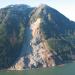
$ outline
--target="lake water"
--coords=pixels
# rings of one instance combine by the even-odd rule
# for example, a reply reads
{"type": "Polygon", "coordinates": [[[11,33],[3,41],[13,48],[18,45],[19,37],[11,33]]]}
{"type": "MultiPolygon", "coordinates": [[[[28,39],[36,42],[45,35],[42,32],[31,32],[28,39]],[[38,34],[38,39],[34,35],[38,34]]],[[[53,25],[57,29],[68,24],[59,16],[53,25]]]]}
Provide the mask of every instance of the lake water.
{"type": "Polygon", "coordinates": [[[75,75],[75,63],[69,63],[71,64],[67,64],[63,66],[57,66],[52,68],[42,69],[35,69],[31,70],[19,71],[8,71],[10,72],[6,71],[2,71],[1,70],[0,75],[75,75]]]}

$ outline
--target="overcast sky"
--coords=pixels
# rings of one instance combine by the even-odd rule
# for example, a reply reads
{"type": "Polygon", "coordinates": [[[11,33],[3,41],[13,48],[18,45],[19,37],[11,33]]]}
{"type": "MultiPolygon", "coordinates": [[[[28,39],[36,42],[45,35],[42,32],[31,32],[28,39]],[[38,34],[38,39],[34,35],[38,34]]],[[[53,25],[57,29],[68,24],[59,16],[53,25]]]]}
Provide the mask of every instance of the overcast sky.
{"type": "Polygon", "coordinates": [[[0,8],[2,8],[9,5],[14,4],[26,4],[32,6],[37,6],[41,4],[46,4],[56,9],[66,16],[67,17],[72,20],[75,21],[75,0],[0,0],[0,8]]]}

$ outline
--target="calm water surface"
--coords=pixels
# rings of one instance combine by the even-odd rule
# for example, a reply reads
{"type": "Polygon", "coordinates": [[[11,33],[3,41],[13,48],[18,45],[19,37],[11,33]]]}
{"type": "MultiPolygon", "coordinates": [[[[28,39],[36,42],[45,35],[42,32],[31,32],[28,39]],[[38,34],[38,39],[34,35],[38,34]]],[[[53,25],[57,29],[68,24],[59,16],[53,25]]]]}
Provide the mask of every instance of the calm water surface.
{"type": "Polygon", "coordinates": [[[59,66],[51,68],[43,69],[38,69],[34,70],[36,69],[31,70],[19,71],[8,71],[10,72],[6,71],[2,71],[1,70],[0,75],[75,75],[75,63],[70,63],[72,64],[63,65],[65,66],[59,66]]]}

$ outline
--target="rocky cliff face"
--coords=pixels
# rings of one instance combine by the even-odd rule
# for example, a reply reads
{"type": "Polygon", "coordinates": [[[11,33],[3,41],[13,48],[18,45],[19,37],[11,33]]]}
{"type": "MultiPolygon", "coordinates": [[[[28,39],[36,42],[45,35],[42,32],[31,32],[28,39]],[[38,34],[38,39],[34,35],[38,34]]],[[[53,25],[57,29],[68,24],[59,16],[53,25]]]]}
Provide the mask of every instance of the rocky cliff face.
{"type": "Polygon", "coordinates": [[[54,62],[53,58],[52,57],[52,53],[49,51],[47,43],[45,39],[41,30],[40,29],[41,18],[37,18],[37,20],[33,23],[31,24],[32,36],[31,42],[32,50],[32,55],[31,53],[29,59],[30,57],[30,61],[29,66],[32,67],[32,66],[39,67],[37,66],[46,67],[50,67],[55,65],[54,62]]]}
{"type": "Polygon", "coordinates": [[[71,61],[75,60],[75,23],[66,18],[66,17],[54,9],[46,5],[40,5],[40,6],[36,8],[37,7],[32,8],[26,5],[11,5],[13,6],[9,6],[0,10],[0,53],[0,69],[20,70],[27,68],[35,68],[46,67],[50,67],[61,64],[66,63],[73,62],[71,61]]]}
{"type": "MultiPolygon", "coordinates": [[[[32,37],[30,38],[32,39],[29,38],[30,40],[29,44],[27,44],[31,46],[27,48],[27,54],[25,48],[23,49],[23,53],[21,53],[20,59],[15,63],[17,64],[12,67],[9,69],[13,69],[14,71],[14,69],[21,70],[27,67],[28,68],[33,68],[46,67],[50,67],[55,66],[55,63],[53,58],[52,57],[53,55],[50,51],[47,44],[47,41],[46,41],[42,32],[40,29],[41,18],[37,18],[37,19],[34,23],[30,24],[30,30],[26,29],[29,30],[26,32],[30,32],[27,34],[30,35],[26,37],[32,37]],[[28,31],[32,30],[31,31],[31,32],[28,31]],[[25,54],[26,52],[26,56],[25,54]],[[26,62],[28,61],[28,63],[26,62]],[[27,61],[26,60],[27,58],[27,61]]],[[[24,45],[26,48],[27,46],[28,45],[25,46],[26,43],[27,45],[26,41],[24,45]]]]}

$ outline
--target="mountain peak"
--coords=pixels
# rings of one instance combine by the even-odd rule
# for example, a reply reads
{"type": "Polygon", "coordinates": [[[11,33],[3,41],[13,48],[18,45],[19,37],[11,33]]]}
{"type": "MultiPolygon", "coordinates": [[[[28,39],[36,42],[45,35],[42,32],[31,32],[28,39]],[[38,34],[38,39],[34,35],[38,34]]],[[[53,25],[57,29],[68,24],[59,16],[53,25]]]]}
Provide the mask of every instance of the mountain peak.
{"type": "Polygon", "coordinates": [[[46,9],[44,8],[49,8],[51,7],[45,4],[40,4],[39,7],[36,8],[46,9]]]}
{"type": "Polygon", "coordinates": [[[39,7],[44,7],[42,8],[46,7],[50,7],[48,5],[44,4],[40,4],[39,7]]]}

